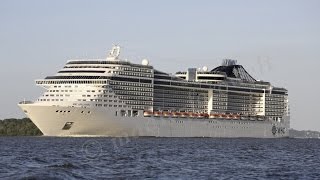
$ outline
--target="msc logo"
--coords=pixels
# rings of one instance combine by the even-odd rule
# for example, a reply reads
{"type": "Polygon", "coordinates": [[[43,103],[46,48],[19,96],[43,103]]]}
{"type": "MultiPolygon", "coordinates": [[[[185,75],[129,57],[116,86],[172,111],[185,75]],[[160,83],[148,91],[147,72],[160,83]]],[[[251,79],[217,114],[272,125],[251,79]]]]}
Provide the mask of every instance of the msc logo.
{"type": "Polygon", "coordinates": [[[272,130],[271,130],[273,135],[280,134],[285,134],[285,128],[283,127],[276,127],[275,124],[272,128],[272,130]]]}

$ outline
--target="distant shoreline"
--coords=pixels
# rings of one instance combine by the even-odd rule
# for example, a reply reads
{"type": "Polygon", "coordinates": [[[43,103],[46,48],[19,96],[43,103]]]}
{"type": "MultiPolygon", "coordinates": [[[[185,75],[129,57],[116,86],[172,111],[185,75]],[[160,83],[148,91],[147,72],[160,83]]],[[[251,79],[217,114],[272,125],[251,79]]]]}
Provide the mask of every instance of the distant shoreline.
{"type": "Polygon", "coordinates": [[[42,133],[33,123],[29,118],[16,119],[12,118],[13,119],[8,119],[0,120],[0,136],[41,136],[42,134],[42,133]]]}
{"type": "Polygon", "coordinates": [[[306,130],[300,130],[290,129],[289,132],[289,137],[292,138],[320,138],[320,132],[316,131],[306,130]]]}

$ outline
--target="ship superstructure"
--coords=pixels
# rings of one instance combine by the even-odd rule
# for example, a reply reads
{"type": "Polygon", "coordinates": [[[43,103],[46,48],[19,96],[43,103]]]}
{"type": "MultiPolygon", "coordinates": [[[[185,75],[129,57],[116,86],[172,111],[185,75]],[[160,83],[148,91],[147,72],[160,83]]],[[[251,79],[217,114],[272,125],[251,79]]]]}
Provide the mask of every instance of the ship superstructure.
{"type": "Polygon", "coordinates": [[[191,68],[183,72],[178,72],[174,75],[155,69],[150,65],[148,60],[144,59],[141,64],[135,64],[119,58],[120,52],[120,46],[113,46],[106,59],[69,60],[65,66],[55,76],[48,76],[44,79],[36,80],[36,84],[44,88],[46,92],[33,103],[24,101],[19,104],[23,110],[45,135],[56,136],[96,135],[101,136],[148,136],[171,137],[287,137],[289,126],[288,93],[286,89],[272,86],[269,82],[257,81],[240,65],[235,60],[225,59],[222,65],[211,70],[206,67],[201,69],[191,68]]]}

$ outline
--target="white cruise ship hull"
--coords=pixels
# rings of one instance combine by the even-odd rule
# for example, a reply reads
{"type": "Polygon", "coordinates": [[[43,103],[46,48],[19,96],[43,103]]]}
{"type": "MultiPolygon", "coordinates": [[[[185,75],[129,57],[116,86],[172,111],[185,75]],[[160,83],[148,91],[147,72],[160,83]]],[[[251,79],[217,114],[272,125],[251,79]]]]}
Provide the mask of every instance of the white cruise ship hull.
{"type": "Polygon", "coordinates": [[[267,120],[262,121],[254,120],[237,120],[221,119],[199,118],[191,118],[155,117],[144,117],[142,111],[135,117],[120,116],[120,114],[115,114],[116,109],[110,108],[87,108],[73,107],[47,106],[36,104],[18,104],[26,114],[41,131],[46,136],[99,136],[122,137],[140,136],[161,137],[243,137],[266,138],[277,138],[288,137],[289,120],[286,120],[281,123],[267,120]],[[72,124],[65,129],[66,123],[72,124]]]}

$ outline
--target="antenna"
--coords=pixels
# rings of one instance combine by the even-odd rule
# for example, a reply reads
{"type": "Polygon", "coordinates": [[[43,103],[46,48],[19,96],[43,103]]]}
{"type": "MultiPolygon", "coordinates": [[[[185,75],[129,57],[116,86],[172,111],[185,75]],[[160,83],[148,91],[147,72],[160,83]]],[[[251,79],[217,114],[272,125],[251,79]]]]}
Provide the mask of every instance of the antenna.
{"type": "Polygon", "coordinates": [[[109,52],[108,57],[107,55],[107,60],[112,60],[110,61],[114,60],[112,61],[116,60],[120,60],[118,58],[120,54],[120,46],[118,45],[114,45],[110,51],[109,52]]]}

